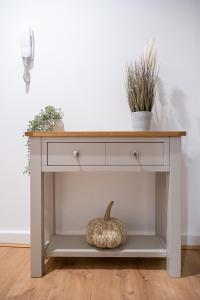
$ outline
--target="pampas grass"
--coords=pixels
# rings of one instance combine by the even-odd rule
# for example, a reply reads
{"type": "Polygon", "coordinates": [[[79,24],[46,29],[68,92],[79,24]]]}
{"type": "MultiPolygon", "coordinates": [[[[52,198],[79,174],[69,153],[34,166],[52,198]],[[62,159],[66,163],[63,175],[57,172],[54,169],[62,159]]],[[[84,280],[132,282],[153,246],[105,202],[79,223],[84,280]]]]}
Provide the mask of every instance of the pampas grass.
{"type": "Polygon", "coordinates": [[[155,44],[154,40],[151,40],[145,51],[143,55],[139,60],[134,63],[129,63],[126,67],[127,79],[126,90],[127,88],[128,101],[131,112],[142,111],[151,111],[155,100],[156,92],[156,87],[158,75],[158,71],[156,61],[156,53],[155,44]]]}

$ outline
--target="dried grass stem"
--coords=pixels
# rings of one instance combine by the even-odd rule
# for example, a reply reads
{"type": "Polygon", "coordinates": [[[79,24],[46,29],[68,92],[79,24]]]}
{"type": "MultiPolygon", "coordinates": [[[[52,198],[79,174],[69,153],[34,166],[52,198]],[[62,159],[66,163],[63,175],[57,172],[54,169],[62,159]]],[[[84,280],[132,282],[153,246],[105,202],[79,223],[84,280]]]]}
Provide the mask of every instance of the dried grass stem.
{"type": "Polygon", "coordinates": [[[155,100],[156,94],[156,87],[158,75],[158,70],[156,64],[156,54],[153,42],[149,47],[144,55],[137,61],[134,64],[132,63],[127,64],[126,68],[127,76],[127,88],[128,101],[130,108],[131,112],[140,111],[151,111],[155,100]]]}

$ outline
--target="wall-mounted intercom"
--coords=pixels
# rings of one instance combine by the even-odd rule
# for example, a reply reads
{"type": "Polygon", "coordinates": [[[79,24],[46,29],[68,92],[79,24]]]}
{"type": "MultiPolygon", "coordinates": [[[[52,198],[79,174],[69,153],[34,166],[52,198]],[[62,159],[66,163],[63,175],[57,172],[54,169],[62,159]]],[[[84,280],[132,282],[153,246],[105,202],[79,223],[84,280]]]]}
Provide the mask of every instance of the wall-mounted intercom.
{"type": "Polygon", "coordinates": [[[23,78],[25,82],[26,86],[26,92],[30,91],[29,90],[30,80],[30,69],[34,68],[33,67],[34,61],[34,52],[35,48],[34,37],[34,33],[32,29],[30,28],[26,30],[25,30],[22,36],[21,41],[21,54],[23,62],[24,68],[23,78]]]}

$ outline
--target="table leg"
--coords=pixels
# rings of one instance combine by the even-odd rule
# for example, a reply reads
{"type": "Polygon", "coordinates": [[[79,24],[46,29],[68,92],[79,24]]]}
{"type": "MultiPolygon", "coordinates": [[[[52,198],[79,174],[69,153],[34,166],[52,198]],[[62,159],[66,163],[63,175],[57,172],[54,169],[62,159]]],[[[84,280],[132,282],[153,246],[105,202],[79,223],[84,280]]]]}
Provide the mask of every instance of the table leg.
{"type": "Polygon", "coordinates": [[[167,178],[168,180],[168,198],[167,221],[167,270],[170,277],[181,277],[181,156],[181,142],[180,138],[170,138],[170,171],[167,178]]]}
{"type": "Polygon", "coordinates": [[[31,209],[31,277],[42,277],[44,268],[44,241],[43,206],[43,187],[44,175],[41,171],[41,138],[31,138],[31,158],[30,165],[31,169],[30,182],[30,187],[31,209]]]}
{"type": "Polygon", "coordinates": [[[155,175],[155,181],[156,187],[155,185],[156,201],[156,216],[155,220],[156,222],[155,227],[156,235],[161,238],[164,244],[165,247],[167,243],[167,214],[168,194],[168,190],[167,179],[168,173],[164,172],[156,172],[155,175]]]}
{"type": "Polygon", "coordinates": [[[47,245],[55,233],[55,173],[53,172],[48,172],[44,173],[44,237],[45,245],[47,245]]]}

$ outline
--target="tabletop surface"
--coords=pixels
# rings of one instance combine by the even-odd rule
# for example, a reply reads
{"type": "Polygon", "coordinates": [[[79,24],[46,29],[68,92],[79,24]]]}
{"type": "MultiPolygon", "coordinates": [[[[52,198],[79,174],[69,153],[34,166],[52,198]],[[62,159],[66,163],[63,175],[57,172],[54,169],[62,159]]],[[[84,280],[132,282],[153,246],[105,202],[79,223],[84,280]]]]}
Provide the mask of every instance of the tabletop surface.
{"type": "Polygon", "coordinates": [[[27,131],[29,132],[25,132],[25,136],[32,137],[177,137],[186,136],[186,131],[27,131]]]}

